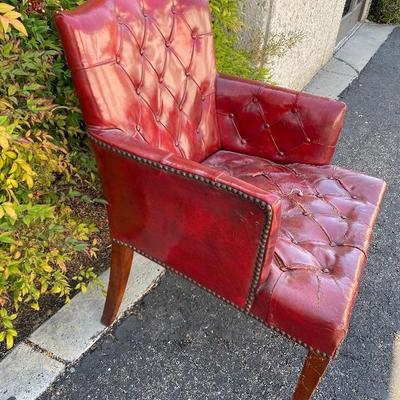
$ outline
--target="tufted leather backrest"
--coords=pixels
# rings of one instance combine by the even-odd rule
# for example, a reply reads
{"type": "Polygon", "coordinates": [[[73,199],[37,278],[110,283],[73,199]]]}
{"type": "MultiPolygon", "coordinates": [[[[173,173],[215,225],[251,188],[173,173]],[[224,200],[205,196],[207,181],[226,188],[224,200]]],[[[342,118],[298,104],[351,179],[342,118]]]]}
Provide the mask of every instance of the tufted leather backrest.
{"type": "Polygon", "coordinates": [[[195,161],[201,161],[219,148],[219,136],[216,120],[214,84],[216,75],[215,62],[209,10],[207,0],[90,0],[75,10],[59,13],[55,19],[62,39],[68,63],[71,70],[85,120],[88,126],[121,129],[140,141],[195,161]]]}

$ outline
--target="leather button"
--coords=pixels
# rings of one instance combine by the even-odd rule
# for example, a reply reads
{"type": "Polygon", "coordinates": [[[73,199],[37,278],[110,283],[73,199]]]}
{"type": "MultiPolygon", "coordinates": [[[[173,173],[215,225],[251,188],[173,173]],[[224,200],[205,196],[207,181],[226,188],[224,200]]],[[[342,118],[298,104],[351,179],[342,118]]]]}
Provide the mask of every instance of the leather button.
{"type": "Polygon", "coordinates": [[[241,141],[242,144],[247,144],[247,140],[242,138],[241,141]]]}
{"type": "Polygon", "coordinates": [[[141,56],[142,55],[144,54],[144,49],[142,48],[141,47],[139,51],[141,56]]]}
{"type": "Polygon", "coordinates": [[[306,137],[305,141],[308,143],[312,142],[310,141],[312,140],[308,137],[306,137]]]}
{"type": "Polygon", "coordinates": [[[263,123],[264,129],[270,129],[270,125],[268,123],[264,123],[264,125],[263,123]]]}
{"type": "Polygon", "coordinates": [[[283,156],[284,154],[282,151],[278,151],[278,155],[283,156]]]}
{"type": "Polygon", "coordinates": [[[139,125],[136,125],[136,129],[140,134],[141,130],[141,129],[139,125]]]}
{"type": "Polygon", "coordinates": [[[299,110],[295,107],[293,107],[291,111],[293,112],[291,113],[297,113],[298,111],[299,110]]]}
{"type": "Polygon", "coordinates": [[[232,113],[230,113],[229,116],[230,118],[234,118],[234,114],[232,113]]]}
{"type": "Polygon", "coordinates": [[[259,100],[255,97],[253,97],[252,100],[252,102],[257,103],[258,101],[259,100]]]}
{"type": "Polygon", "coordinates": [[[118,54],[116,57],[116,63],[119,64],[121,60],[120,56],[118,54]]]}
{"type": "Polygon", "coordinates": [[[137,95],[141,95],[139,94],[141,93],[139,88],[137,88],[136,91],[137,95]]]}
{"type": "Polygon", "coordinates": [[[159,77],[159,83],[163,83],[163,77],[159,77]]]}
{"type": "Polygon", "coordinates": [[[171,42],[170,41],[166,41],[165,44],[165,45],[167,48],[171,46],[171,42]]]}
{"type": "Polygon", "coordinates": [[[176,9],[174,5],[171,9],[171,13],[174,14],[176,14],[176,9]]]}
{"type": "Polygon", "coordinates": [[[190,76],[190,72],[188,71],[186,71],[185,74],[188,78],[190,76]]]}
{"type": "Polygon", "coordinates": [[[204,96],[203,97],[202,95],[201,100],[203,103],[206,99],[206,97],[204,96]]]}

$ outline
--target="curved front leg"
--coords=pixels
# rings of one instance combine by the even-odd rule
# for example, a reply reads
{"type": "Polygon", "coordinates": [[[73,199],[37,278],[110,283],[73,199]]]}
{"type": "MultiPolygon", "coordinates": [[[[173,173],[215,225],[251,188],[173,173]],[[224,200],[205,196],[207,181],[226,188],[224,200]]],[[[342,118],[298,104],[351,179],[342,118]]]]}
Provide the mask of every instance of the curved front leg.
{"type": "Polygon", "coordinates": [[[114,242],[112,244],[111,266],[109,282],[106,301],[101,320],[104,325],[108,326],[112,324],[116,317],[125,291],[131,268],[134,251],[127,247],[114,242]]]}

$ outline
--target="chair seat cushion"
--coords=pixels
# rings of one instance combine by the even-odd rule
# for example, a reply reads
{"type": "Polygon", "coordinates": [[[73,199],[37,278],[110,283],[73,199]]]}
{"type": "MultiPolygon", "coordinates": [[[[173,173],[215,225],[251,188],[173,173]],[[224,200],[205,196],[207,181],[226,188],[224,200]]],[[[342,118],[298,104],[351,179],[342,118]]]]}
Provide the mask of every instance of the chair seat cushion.
{"type": "Polygon", "coordinates": [[[251,313],[266,324],[306,346],[332,357],[346,335],[352,310],[358,291],[374,224],[385,189],[385,183],[381,180],[331,165],[320,166],[300,164],[277,164],[266,159],[220,150],[205,160],[204,164],[220,169],[228,174],[278,195],[281,200],[282,214],[279,234],[269,275],[261,277],[251,313]]]}

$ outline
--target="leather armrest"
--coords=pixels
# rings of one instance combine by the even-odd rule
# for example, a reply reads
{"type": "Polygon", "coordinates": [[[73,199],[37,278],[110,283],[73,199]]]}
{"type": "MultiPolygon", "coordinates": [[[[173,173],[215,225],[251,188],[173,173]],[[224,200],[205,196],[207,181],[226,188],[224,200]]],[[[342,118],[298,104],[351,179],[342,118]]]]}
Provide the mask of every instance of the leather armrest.
{"type": "Polygon", "coordinates": [[[104,129],[90,128],[89,133],[103,185],[104,195],[107,200],[111,235],[112,239],[130,245],[146,256],[190,278],[217,296],[242,309],[249,310],[253,300],[257,283],[268,275],[280,218],[280,203],[277,197],[220,171],[143,144],[118,129],[104,129]]]}
{"type": "Polygon", "coordinates": [[[290,163],[294,162],[316,164],[329,164],[333,156],[338,138],[342,128],[346,109],[346,105],[342,102],[305,93],[273,86],[258,82],[225,76],[217,76],[217,115],[220,131],[222,148],[228,150],[265,158],[281,163],[290,163]]]}

